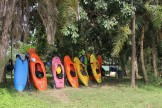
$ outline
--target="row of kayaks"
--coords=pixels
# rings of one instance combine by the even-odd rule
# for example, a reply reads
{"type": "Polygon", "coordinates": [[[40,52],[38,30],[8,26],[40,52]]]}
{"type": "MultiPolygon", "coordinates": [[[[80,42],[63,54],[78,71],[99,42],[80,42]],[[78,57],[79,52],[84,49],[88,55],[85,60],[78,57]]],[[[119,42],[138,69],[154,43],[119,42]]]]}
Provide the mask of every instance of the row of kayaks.
{"type": "MultiPolygon", "coordinates": [[[[56,88],[63,88],[64,86],[65,75],[67,77],[68,81],[72,86],[72,87],[77,88],[79,87],[79,81],[81,81],[85,86],[89,86],[89,80],[92,79],[96,80],[99,83],[101,83],[101,71],[102,57],[100,56],[96,57],[98,58],[96,59],[95,55],[90,55],[88,59],[86,55],[82,55],[80,58],[76,57],[75,57],[73,61],[71,59],[67,54],[64,58],[64,63],[63,65],[59,57],[55,56],[52,60],[52,64],[51,66],[53,78],[53,82],[56,88]]],[[[28,85],[34,84],[37,89],[39,90],[43,90],[43,91],[47,89],[47,79],[45,66],[44,64],[37,54],[35,50],[36,49],[29,49],[28,51],[28,55],[26,55],[20,54],[16,55],[16,59],[14,71],[14,85],[15,89],[19,91],[23,91],[27,85],[30,86],[28,85]]]]}

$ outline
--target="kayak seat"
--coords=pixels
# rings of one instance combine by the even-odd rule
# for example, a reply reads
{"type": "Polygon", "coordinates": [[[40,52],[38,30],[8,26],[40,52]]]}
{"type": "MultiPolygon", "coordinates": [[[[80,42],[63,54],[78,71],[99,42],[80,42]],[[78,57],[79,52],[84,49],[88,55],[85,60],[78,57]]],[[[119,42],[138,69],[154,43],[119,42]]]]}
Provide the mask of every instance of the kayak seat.
{"type": "Polygon", "coordinates": [[[44,77],[44,73],[39,71],[34,72],[36,73],[36,77],[39,79],[43,78],[44,77]]]}
{"type": "Polygon", "coordinates": [[[70,70],[70,73],[73,78],[74,76],[75,78],[76,74],[75,72],[70,70]]]}
{"type": "Polygon", "coordinates": [[[63,75],[62,70],[58,75],[56,72],[56,75],[58,79],[62,79],[63,77],[63,75]]]}
{"type": "Polygon", "coordinates": [[[85,70],[83,69],[84,70],[80,70],[83,76],[86,76],[87,74],[85,70]]]}
{"type": "Polygon", "coordinates": [[[101,73],[100,72],[99,69],[96,69],[97,74],[101,73]]]}

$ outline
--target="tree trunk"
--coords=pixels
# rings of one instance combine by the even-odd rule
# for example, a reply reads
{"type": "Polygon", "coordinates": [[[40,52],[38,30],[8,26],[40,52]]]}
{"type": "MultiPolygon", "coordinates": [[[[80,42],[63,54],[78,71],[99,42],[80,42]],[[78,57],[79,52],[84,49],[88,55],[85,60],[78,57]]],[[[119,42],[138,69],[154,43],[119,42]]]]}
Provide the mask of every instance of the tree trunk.
{"type": "MultiPolygon", "coordinates": [[[[137,69],[136,64],[136,47],[135,34],[135,13],[133,13],[132,20],[132,70],[131,83],[131,87],[133,87],[134,89],[135,85],[135,77],[136,67],[137,69]]],[[[133,0],[131,0],[131,4],[133,8],[133,0]]]]}
{"type": "Polygon", "coordinates": [[[148,78],[145,66],[144,55],[143,46],[144,36],[145,28],[145,24],[143,24],[141,32],[140,45],[140,54],[142,66],[142,68],[144,80],[147,84],[148,81],[148,78]]]}
{"type": "Polygon", "coordinates": [[[0,13],[3,13],[1,14],[0,15],[0,19],[3,19],[0,21],[1,23],[2,24],[0,28],[2,28],[2,34],[0,34],[0,59],[1,63],[0,64],[1,64],[0,67],[0,82],[2,82],[2,78],[4,73],[4,69],[5,63],[3,63],[1,62],[5,62],[6,50],[7,48],[8,50],[9,42],[10,34],[9,34],[11,27],[12,20],[14,12],[15,2],[15,0],[11,0],[5,1],[7,0],[1,0],[0,3],[0,13]]]}
{"type": "Polygon", "coordinates": [[[153,43],[152,48],[152,52],[153,62],[153,66],[154,74],[157,78],[158,74],[157,68],[156,55],[156,50],[155,43],[153,43]]]}
{"type": "Polygon", "coordinates": [[[135,66],[136,66],[135,71],[136,69],[135,74],[135,78],[138,79],[139,77],[138,70],[138,66],[137,59],[136,57],[135,66]]]}
{"type": "Polygon", "coordinates": [[[54,38],[55,40],[54,36],[55,38],[56,29],[57,21],[56,23],[57,17],[57,11],[56,4],[56,0],[46,0],[46,2],[40,1],[39,3],[39,7],[38,11],[40,15],[46,30],[47,38],[48,43],[50,44],[54,44],[54,38]]]}

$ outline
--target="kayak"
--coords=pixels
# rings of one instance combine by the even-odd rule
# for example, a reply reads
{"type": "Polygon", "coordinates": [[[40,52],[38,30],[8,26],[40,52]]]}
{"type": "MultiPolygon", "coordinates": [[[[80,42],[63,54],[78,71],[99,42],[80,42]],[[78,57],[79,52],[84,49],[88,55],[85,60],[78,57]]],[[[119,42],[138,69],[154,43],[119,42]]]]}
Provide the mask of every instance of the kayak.
{"type": "Polygon", "coordinates": [[[33,54],[31,53],[36,53],[36,52],[35,48],[29,48],[28,53],[33,54]]]}
{"type": "Polygon", "coordinates": [[[87,71],[88,72],[89,80],[95,80],[94,76],[93,76],[91,67],[90,62],[89,58],[90,60],[90,54],[88,52],[86,55],[82,55],[80,58],[80,61],[84,64],[87,71]]]}
{"type": "Polygon", "coordinates": [[[88,60],[86,56],[84,55],[83,54],[80,58],[81,64],[82,62],[85,66],[86,71],[87,70],[88,60]]]}
{"type": "Polygon", "coordinates": [[[16,55],[16,60],[14,70],[14,85],[15,89],[19,91],[23,91],[25,89],[27,81],[28,75],[28,62],[27,57],[23,54],[20,54],[16,55]]]}
{"type": "Polygon", "coordinates": [[[47,89],[47,80],[45,67],[43,63],[39,57],[36,53],[32,52],[29,51],[30,56],[29,57],[29,62],[30,72],[30,76],[35,86],[38,90],[42,90],[43,91],[47,89]]]}
{"type": "Polygon", "coordinates": [[[55,86],[57,87],[55,88],[63,88],[64,86],[64,68],[59,58],[60,57],[55,56],[54,58],[53,56],[52,63],[52,72],[55,86]]]}
{"type": "Polygon", "coordinates": [[[89,61],[90,57],[90,54],[88,53],[86,57],[86,55],[82,55],[80,58],[80,60],[85,66],[86,71],[87,70],[89,76],[89,80],[94,81],[92,80],[96,80],[95,79],[93,75],[90,63],[90,59],[89,61]]]}
{"type": "Polygon", "coordinates": [[[79,78],[85,86],[89,86],[89,83],[88,85],[89,81],[89,77],[86,69],[85,70],[85,65],[83,63],[82,64],[77,56],[76,58],[75,56],[74,61],[76,67],[76,71],[78,75],[79,78]]]}
{"type": "Polygon", "coordinates": [[[68,80],[70,83],[74,88],[78,88],[79,87],[78,76],[76,72],[75,64],[73,63],[68,55],[67,54],[64,58],[64,66],[65,70],[68,80]]]}
{"type": "Polygon", "coordinates": [[[105,72],[103,71],[102,70],[102,65],[103,59],[102,61],[102,57],[99,53],[99,55],[97,55],[97,60],[99,64],[99,68],[101,72],[101,76],[105,76],[105,72]]]}
{"type": "Polygon", "coordinates": [[[98,60],[100,71],[102,67],[102,56],[100,55],[97,56],[97,62],[98,60]]]}
{"type": "Polygon", "coordinates": [[[94,77],[98,83],[101,83],[102,79],[101,81],[101,71],[100,70],[98,61],[97,61],[95,56],[93,53],[90,57],[90,63],[92,71],[94,77]]]}

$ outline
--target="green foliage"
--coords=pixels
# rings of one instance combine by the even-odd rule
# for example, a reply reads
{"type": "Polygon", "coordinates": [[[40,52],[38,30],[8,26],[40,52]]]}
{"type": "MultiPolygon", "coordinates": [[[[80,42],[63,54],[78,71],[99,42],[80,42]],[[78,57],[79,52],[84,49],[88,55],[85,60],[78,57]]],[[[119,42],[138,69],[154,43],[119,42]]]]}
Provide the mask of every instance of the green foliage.
{"type": "MultiPolygon", "coordinates": [[[[56,4],[57,10],[57,18],[52,18],[57,21],[57,32],[54,46],[48,46],[45,33],[45,28],[43,27],[43,23],[41,19],[37,10],[37,6],[36,5],[38,1],[29,1],[31,10],[29,13],[30,18],[29,19],[29,27],[32,32],[28,42],[33,45],[29,46],[24,43],[20,49],[22,53],[25,53],[29,47],[35,46],[39,55],[44,56],[42,57],[48,58],[45,56],[61,55],[62,57],[67,54],[71,56],[78,55],[79,51],[81,55],[82,49],[88,49],[89,52],[97,53],[99,52],[106,56],[120,56],[124,69],[124,66],[128,60],[131,55],[131,43],[129,35],[131,34],[130,28],[131,20],[132,13],[136,12],[136,29],[137,51],[139,48],[139,39],[141,32],[141,28],[144,21],[146,21],[147,25],[145,32],[146,37],[144,42],[148,44],[143,46],[144,48],[152,45],[152,43],[156,41],[157,30],[161,29],[162,20],[162,13],[161,15],[162,7],[156,4],[154,0],[148,3],[146,1],[136,0],[134,4],[136,7],[132,7],[129,0],[82,0],[78,2],[78,0],[57,0],[56,4]]],[[[136,57],[139,58],[139,53],[136,57]]]]}
{"type": "Polygon", "coordinates": [[[130,18],[130,15],[131,17],[134,11],[132,11],[133,9],[132,8],[134,7],[129,6],[131,5],[124,2],[122,2],[123,7],[122,7],[121,11],[123,18],[123,19],[127,19],[130,18]]]}
{"type": "Polygon", "coordinates": [[[137,36],[141,37],[139,35],[142,27],[143,21],[143,16],[138,16],[136,22],[136,28],[138,35],[137,36]]]}
{"type": "Polygon", "coordinates": [[[38,35],[40,34],[34,34],[38,37],[36,42],[37,44],[36,45],[36,49],[38,54],[41,55],[45,56],[48,52],[50,49],[48,48],[50,48],[47,41],[47,37],[46,34],[42,34],[38,35]]]}
{"type": "MultiPolygon", "coordinates": [[[[147,48],[146,50],[145,48],[145,55],[146,59],[145,57],[146,61],[146,67],[149,81],[148,84],[151,85],[159,86],[162,82],[162,80],[160,76],[159,75],[157,76],[154,75],[154,72],[152,64],[152,49],[151,48],[147,48]]],[[[160,72],[160,71],[158,71],[159,69],[160,70],[161,66],[158,66],[157,67],[157,71],[160,72]]],[[[159,64],[158,61],[159,63],[158,57],[156,61],[157,63],[157,65],[159,64]]]]}
{"type": "Polygon", "coordinates": [[[65,25],[61,31],[63,35],[67,36],[71,36],[72,41],[75,43],[78,42],[76,40],[79,36],[78,32],[78,28],[76,24],[71,24],[69,23],[66,27],[65,25]]]}
{"type": "Polygon", "coordinates": [[[98,17],[98,19],[97,19],[99,24],[101,24],[107,31],[113,29],[115,25],[116,26],[118,23],[118,22],[115,17],[109,18],[107,18],[103,19],[102,17],[98,17]]]}
{"type": "Polygon", "coordinates": [[[94,3],[95,4],[95,8],[98,9],[108,10],[107,9],[108,3],[107,5],[106,1],[102,0],[99,0],[94,3]]]}
{"type": "Polygon", "coordinates": [[[64,27],[68,27],[68,25],[76,21],[76,17],[80,17],[78,15],[78,7],[79,9],[78,5],[78,1],[77,0],[73,0],[69,1],[63,0],[64,1],[59,1],[57,2],[58,12],[58,17],[57,19],[59,23],[58,24],[59,31],[60,30],[64,29],[64,27]]]}
{"type": "MultiPolygon", "coordinates": [[[[80,19],[79,8],[79,4],[78,0],[74,0],[66,1],[68,0],[64,0],[62,1],[58,1],[57,4],[58,14],[57,23],[58,21],[57,26],[58,27],[57,30],[56,38],[59,42],[62,41],[63,41],[63,36],[68,36],[71,42],[71,43],[75,43],[78,41],[75,39],[79,37],[78,31],[78,27],[76,23],[76,21],[80,19]]],[[[61,46],[64,45],[66,46],[68,42],[62,42],[61,46]]],[[[57,46],[61,45],[58,43],[57,43],[58,44],[57,46]]],[[[84,13],[83,13],[84,15],[86,14],[84,13]]]]}
{"type": "Polygon", "coordinates": [[[159,77],[155,77],[155,74],[154,76],[153,72],[146,71],[148,72],[148,77],[149,81],[148,84],[156,86],[158,86],[162,83],[162,79],[158,76],[159,77]]]}
{"type": "Polygon", "coordinates": [[[77,55],[78,51],[77,53],[76,49],[83,49],[87,46],[89,48],[86,49],[90,49],[93,48],[94,53],[101,52],[106,53],[104,52],[110,51],[112,50],[114,41],[119,34],[121,34],[120,32],[120,28],[123,27],[129,23],[133,11],[131,5],[127,2],[123,2],[119,0],[108,1],[106,0],[96,0],[92,2],[93,1],[83,0],[85,1],[80,1],[80,7],[74,6],[72,9],[72,4],[78,4],[75,2],[71,4],[71,3],[67,1],[61,2],[63,1],[58,1],[57,5],[58,7],[58,22],[57,40],[57,47],[61,46],[59,45],[66,46],[66,48],[59,48],[60,53],[61,52],[67,52],[66,49],[68,45],[69,50],[75,55],[77,55]],[[81,20],[77,21],[75,20],[74,15],[75,14],[77,9],[79,9],[80,19],[81,20]],[[86,46],[85,44],[86,42],[87,40],[87,44],[86,46]],[[68,39],[69,41],[66,40],[68,39]]]}
{"type": "Polygon", "coordinates": [[[33,45],[24,43],[20,43],[20,49],[19,50],[22,54],[26,54],[29,48],[35,48],[33,45]]]}
{"type": "MultiPolygon", "coordinates": [[[[157,76],[157,78],[154,74],[154,72],[152,62],[152,49],[148,47],[144,49],[144,53],[145,65],[148,77],[148,81],[147,85],[154,86],[159,86],[162,82],[162,78],[161,80],[160,76],[157,76]]],[[[140,61],[139,59],[138,64],[139,62],[138,67],[139,75],[142,76],[143,76],[142,69],[141,60],[139,57],[140,61]]],[[[146,84],[144,82],[143,81],[142,85],[146,84]]],[[[157,59],[157,63],[158,65],[158,61],[157,59]]],[[[161,67],[156,67],[159,68],[161,67]]]]}
{"type": "Polygon", "coordinates": [[[83,49],[78,53],[78,57],[81,57],[82,55],[86,55],[85,51],[83,49]]]}
{"type": "Polygon", "coordinates": [[[128,37],[131,33],[131,31],[128,25],[127,25],[123,27],[122,26],[119,32],[118,38],[117,36],[115,43],[114,44],[113,53],[112,51],[112,56],[119,56],[119,54],[123,48],[123,47],[125,43],[128,39],[128,37]]]}
{"type": "Polygon", "coordinates": [[[70,0],[70,5],[73,10],[71,10],[75,12],[76,20],[79,20],[80,19],[79,10],[79,1],[77,0],[70,0]]]}
{"type": "Polygon", "coordinates": [[[79,8],[80,10],[80,20],[89,20],[88,17],[88,15],[86,11],[81,7],[79,8]]]}
{"type": "Polygon", "coordinates": [[[81,19],[78,24],[79,30],[78,32],[79,36],[77,39],[77,40],[79,43],[83,43],[81,48],[83,48],[85,47],[84,42],[86,39],[87,43],[87,49],[94,48],[94,53],[101,52],[101,53],[105,53],[109,52],[113,49],[114,41],[119,34],[120,28],[128,24],[130,21],[131,16],[133,11],[132,12],[132,8],[128,2],[123,2],[119,0],[108,1],[104,0],[99,0],[91,1],[85,0],[80,2],[80,10],[81,19]]]}
{"type": "Polygon", "coordinates": [[[152,23],[154,28],[157,30],[161,28],[162,22],[162,6],[158,5],[151,5],[148,3],[146,3],[145,6],[146,10],[147,9],[149,17],[150,17],[152,23]]]}

